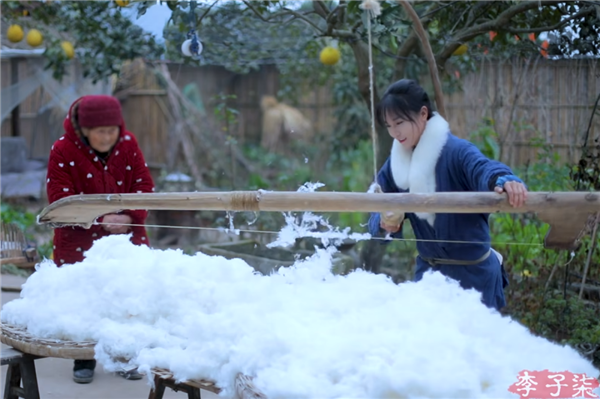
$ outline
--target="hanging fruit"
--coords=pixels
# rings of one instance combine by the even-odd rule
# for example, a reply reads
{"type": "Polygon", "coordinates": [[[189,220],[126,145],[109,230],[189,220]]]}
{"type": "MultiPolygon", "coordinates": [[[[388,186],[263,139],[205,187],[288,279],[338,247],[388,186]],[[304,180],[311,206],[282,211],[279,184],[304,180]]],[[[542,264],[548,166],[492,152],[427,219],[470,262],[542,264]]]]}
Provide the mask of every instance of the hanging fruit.
{"type": "Polygon", "coordinates": [[[325,46],[327,47],[323,48],[320,54],[320,60],[323,64],[328,65],[335,65],[340,60],[341,56],[340,50],[336,48],[331,46],[325,46]]]}
{"type": "Polygon", "coordinates": [[[530,33],[529,36],[528,36],[530,40],[535,42],[536,40],[536,34],[534,33],[530,33]]]}
{"type": "Polygon", "coordinates": [[[8,28],[7,33],[7,37],[9,41],[15,43],[19,42],[23,39],[24,35],[24,31],[20,25],[12,25],[8,28]]]}
{"type": "Polygon", "coordinates": [[[68,59],[72,59],[74,56],[74,48],[72,44],[68,41],[63,41],[61,44],[61,46],[64,52],[68,59]]]}
{"type": "Polygon", "coordinates": [[[490,31],[489,34],[490,41],[494,41],[495,37],[497,36],[497,32],[493,31],[490,31]]]}
{"type": "Polygon", "coordinates": [[[468,46],[467,44],[463,44],[459,46],[453,53],[454,56],[459,56],[463,55],[467,52],[468,48],[468,46]]]}
{"type": "Polygon", "coordinates": [[[549,42],[546,40],[544,40],[541,45],[541,47],[540,54],[545,58],[549,57],[548,56],[548,52],[549,42]]]}
{"type": "Polygon", "coordinates": [[[31,29],[27,34],[26,39],[27,43],[32,47],[36,47],[41,45],[43,41],[43,37],[40,31],[36,29],[31,29]]]}
{"type": "Polygon", "coordinates": [[[115,3],[120,7],[127,7],[129,4],[129,0],[115,0],[115,3]]]}

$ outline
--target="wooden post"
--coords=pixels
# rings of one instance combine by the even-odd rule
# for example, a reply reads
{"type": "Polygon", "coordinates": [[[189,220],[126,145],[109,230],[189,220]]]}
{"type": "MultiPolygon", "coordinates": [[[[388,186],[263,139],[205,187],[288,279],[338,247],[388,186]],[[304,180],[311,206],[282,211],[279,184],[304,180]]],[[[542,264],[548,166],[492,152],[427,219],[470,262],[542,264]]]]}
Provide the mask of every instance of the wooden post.
{"type": "Polygon", "coordinates": [[[596,238],[597,233],[598,229],[598,223],[600,223],[600,213],[597,214],[596,222],[594,225],[591,238],[590,246],[585,266],[579,295],[579,298],[581,301],[585,287],[587,275],[592,257],[594,251],[597,245],[596,238]]]}

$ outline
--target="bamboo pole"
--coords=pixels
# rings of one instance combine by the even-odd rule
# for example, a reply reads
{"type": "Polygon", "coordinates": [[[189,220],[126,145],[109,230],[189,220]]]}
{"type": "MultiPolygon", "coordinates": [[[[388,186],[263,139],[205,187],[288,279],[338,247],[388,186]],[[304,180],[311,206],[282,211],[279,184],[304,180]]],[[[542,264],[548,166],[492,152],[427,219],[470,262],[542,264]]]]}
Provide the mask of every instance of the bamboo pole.
{"type": "Polygon", "coordinates": [[[508,202],[506,196],[491,192],[454,192],[425,194],[411,193],[306,192],[278,192],[258,190],[254,191],[152,193],[128,194],[102,194],[76,195],[63,198],[44,208],[38,217],[39,224],[68,224],[91,225],[97,217],[115,211],[131,209],[188,211],[193,210],[224,211],[262,211],[371,212],[399,211],[408,212],[455,213],[488,213],[503,212],[507,213],[552,212],[558,211],[562,214],[593,213],[600,211],[600,192],[528,192],[526,204],[519,208],[513,208],[508,202]]]}
{"type": "Polygon", "coordinates": [[[408,193],[305,192],[276,192],[259,190],[255,191],[112,194],[100,194],[78,195],[63,198],[44,208],[38,218],[38,224],[48,224],[53,227],[76,226],[90,228],[97,218],[105,214],[134,209],[192,211],[196,210],[219,211],[271,211],[275,212],[298,211],[331,212],[378,212],[397,211],[417,213],[537,213],[541,220],[551,225],[544,241],[545,248],[575,250],[588,222],[600,209],[600,192],[529,192],[525,206],[514,208],[508,203],[506,196],[491,192],[451,192],[424,194],[408,193]]]}

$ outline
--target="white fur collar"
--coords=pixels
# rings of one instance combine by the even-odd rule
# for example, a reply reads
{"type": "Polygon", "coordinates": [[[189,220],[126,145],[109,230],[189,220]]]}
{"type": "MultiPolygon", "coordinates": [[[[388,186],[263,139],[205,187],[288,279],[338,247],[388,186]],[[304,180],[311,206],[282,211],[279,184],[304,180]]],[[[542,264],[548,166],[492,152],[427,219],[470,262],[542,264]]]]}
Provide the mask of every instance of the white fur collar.
{"type": "MultiPolygon", "coordinates": [[[[392,175],[395,183],[400,189],[407,190],[412,193],[432,193],[436,191],[436,181],[435,170],[440,154],[448,139],[448,134],[450,130],[448,122],[435,111],[434,116],[428,120],[424,131],[414,151],[408,150],[396,140],[394,140],[390,157],[392,175]]],[[[435,218],[435,214],[427,213],[416,213],[417,217],[427,220],[433,228],[435,218]]]]}

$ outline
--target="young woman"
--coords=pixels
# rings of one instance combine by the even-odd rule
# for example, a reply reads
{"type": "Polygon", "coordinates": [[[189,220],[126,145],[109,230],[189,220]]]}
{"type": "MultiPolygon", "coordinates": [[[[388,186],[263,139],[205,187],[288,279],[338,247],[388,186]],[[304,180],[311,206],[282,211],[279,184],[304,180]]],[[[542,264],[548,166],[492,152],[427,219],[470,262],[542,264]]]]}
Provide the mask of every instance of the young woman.
{"type": "MultiPolygon", "coordinates": [[[[412,80],[403,79],[394,83],[386,90],[376,111],[376,117],[379,124],[386,127],[394,140],[390,155],[379,172],[377,180],[384,193],[423,193],[469,191],[494,191],[500,194],[506,193],[510,204],[515,208],[524,205],[527,194],[527,187],[506,165],[486,158],[473,144],[452,134],[447,121],[431,109],[429,97],[422,87],[412,80]]],[[[409,219],[417,240],[418,256],[416,262],[415,282],[421,280],[425,271],[434,270],[458,281],[464,289],[473,288],[481,293],[483,303],[489,307],[499,310],[506,305],[504,289],[508,283],[500,255],[490,247],[489,214],[477,214],[387,213],[383,214],[372,214],[369,223],[369,231],[374,236],[381,236],[386,232],[396,238],[402,238],[402,225],[405,218],[409,219]]]]}
{"type": "MultiPolygon", "coordinates": [[[[50,152],[47,177],[47,193],[50,204],[64,197],[80,194],[137,193],[154,191],[154,185],[143,155],[133,134],[126,130],[119,101],[112,96],[96,95],[89,95],[76,100],[72,105],[64,123],[65,134],[54,143],[50,152]]],[[[131,240],[136,245],[149,245],[147,233],[143,225],[147,216],[147,210],[126,210],[117,214],[106,214],[97,220],[103,224],[94,225],[89,229],[77,227],[64,227],[54,229],[54,243],[53,258],[57,266],[79,262],[84,259],[84,252],[91,248],[94,241],[106,235],[132,233],[131,240]],[[139,226],[125,226],[132,223],[139,226]]],[[[79,383],[92,383],[96,360],[75,360],[73,379],[79,383]]],[[[142,376],[136,372],[130,373],[122,373],[123,378],[138,379],[142,376]]]]}

